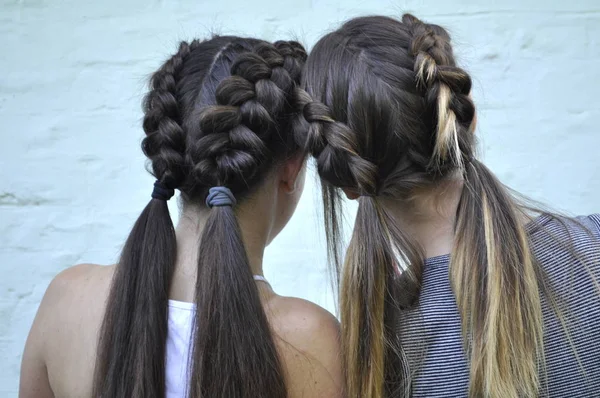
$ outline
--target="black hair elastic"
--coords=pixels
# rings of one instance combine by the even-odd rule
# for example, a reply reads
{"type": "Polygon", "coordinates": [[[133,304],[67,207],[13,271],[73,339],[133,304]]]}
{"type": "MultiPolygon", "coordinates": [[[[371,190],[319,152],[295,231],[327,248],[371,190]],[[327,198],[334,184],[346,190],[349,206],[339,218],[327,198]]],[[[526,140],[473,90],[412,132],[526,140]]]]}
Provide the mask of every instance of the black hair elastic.
{"type": "Polygon", "coordinates": [[[164,185],[158,180],[154,183],[154,188],[152,194],[152,198],[160,200],[167,201],[174,195],[174,189],[169,188],[164,185]]]}

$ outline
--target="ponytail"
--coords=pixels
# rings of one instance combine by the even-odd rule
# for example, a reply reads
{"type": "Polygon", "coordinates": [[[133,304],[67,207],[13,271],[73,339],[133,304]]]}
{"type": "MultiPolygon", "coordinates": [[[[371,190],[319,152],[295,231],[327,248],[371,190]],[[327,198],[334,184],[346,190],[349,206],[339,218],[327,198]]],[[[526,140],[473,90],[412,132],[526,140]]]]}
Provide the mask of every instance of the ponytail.
{"type": "Polygon", "coordinates": [[[384,319],[387,284],[389,280],[388,269],[393,263],[385,231],[377,213],[375,198],[365,197],[360,199],[354,230],[346,255],[342,276],[340,304],[341,312],[343,351],[345,355],[345,363],[347,384],[347,391],[354,396],[371,397],[383,397],[383,383],[385,367],[385,359],[384,348],[387,342],[383,319],[384,319]],[[355,377],[358,375],[365,375],[365,377],[355,377]]]}
{"type": "Polygon", "coordinates": [[[287,397],[287,391],[281,363],[261,301],[259,292],[253,277],[242,239],[241,233],[233,208],[229,206],[216,206],[211,209],[202,234],[198,259],[198,275],[196,285],[196,299],[197,309],[194,325],[194,343],[191,372],[190,397],[287,397]]]}
{"type": "Polygon", "coordinates": [[[472,160],[465,168],[465,183],[457,212],[454,247],[452,253],[450,269],[450,279],[461,317],[464,341],[470,356],[470,381],[469,396],[510,397],[537,397],[539,388],[539,373],[538,364],[543,355],[543,325],[537,265],[530,250],[528,238],[524,225],[524,215],[506,189],[480,161],[472,160]]]}
{"type": "Polygon", "coordinates": [[[418,248],[410,243],[409,237],[396,227],[388,214],[375,197],[366,196],[359,199],[359,206],[353,233],[345,260],[340,294],[342,335],[345,357],[347,388],[349,396],[364,397],[373,397],[396,396],[398,392],[407,390],[408,371],[407,364],[400,361],[395,353],[400,349],[396,328],[396,321],[399,310],[413,301],[418,293],[416,287],[422,271],[422,256],[418,248]],[[399,264],[411,264],[400,277],[399,272],[399,264]],[[393,242],[397,242],[402,251],[398,252],[394,250],[393,242]]]}
{"type": "Polygon", "coordinates": [[[166,201],[159,199],[152,199],[137,220],[127,240],[113,278],[106,309],[106,313],[100,332],[93,391],[93,397],[119,398],[132,397],[161,397],[165,395],[165,370],[164,363],[168,323],[168,312],[167,308],[169,287],[173,273],[176,251],[175,232],[166,201]]]}

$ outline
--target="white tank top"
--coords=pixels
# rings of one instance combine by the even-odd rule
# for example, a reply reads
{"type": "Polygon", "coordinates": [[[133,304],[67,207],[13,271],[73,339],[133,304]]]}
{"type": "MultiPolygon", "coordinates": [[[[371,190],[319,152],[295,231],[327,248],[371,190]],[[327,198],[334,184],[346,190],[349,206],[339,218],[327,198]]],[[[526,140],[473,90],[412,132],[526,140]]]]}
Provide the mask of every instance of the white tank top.
{"type": "MultiPolygon", "coordinates": [[[[173,300],[169,300],[168,313],[168,330],[166,350],[166,398],[183,398],[187,397],[187,389],[189,377],[188,372],[188,360],[189,356],[195,308],[195,304],[173,300]]],[[[269,283],[264,277],[259,275],[254,275],[254,280],[269,283]]]]}

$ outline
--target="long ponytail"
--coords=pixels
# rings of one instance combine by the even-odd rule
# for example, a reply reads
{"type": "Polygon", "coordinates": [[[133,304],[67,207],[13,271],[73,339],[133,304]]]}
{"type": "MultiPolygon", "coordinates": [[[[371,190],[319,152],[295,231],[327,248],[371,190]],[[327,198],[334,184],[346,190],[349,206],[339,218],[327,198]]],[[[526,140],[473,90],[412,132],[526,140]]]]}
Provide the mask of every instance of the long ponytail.
{"type": "Polygon", "coordinates": [[[98,353],[94,397],[134,397],[163,396],[165,387],[165,373],[163,361],[167,334],[167,306],[169,286],[173,272],[176,250],[175,233],[165,200],[152,199],[136,222],[124,247],[123,253],[116,269],[107,306],[107,312],[100,336],[100,349],[98,353]]]}
{"type": "Polygon", "coordinates": [[[399,311],[414,301],[422,268],[422,256],[418,247],[412,244],[409,237],[401,230],[396,228],[390,215],[375,197],[366,196],[359,199],[359,203],[354,230],[345,258],[340,295],[342,330],[345,357],[347,388],[355,396],[373,397],[394,396],[407,390],[408,368],[395,354],[400,348],[395,326],[399,311]],[[413,264],[398,278],[398,267],[402,264],[413,264]],[[394,242],[401,242],[402,251],[394,250],[394,242]]]}
{"type": "Polygon", "coordinates": [[[343,269],[340,302],[342,318],[342,339],[344,345],[346,376],[349,385],[347,390],[361,394],[357,396],[383,396],[383,384],[377,381],[384,379],[385,365],[385,348],[390,336],[386,336],[384,322],[385,304],[388,287],[386,283],[390,280],[389,269],[394,263],[389,246],[389,240],[377,213],[375,198],[365,197],[360,200],[353,234],[347,251],[343,269]],[[372,375],[375,377],[359,378],[355,375],[372,375]]]}
{"type": "Polygon", "coordinates": [[[262,306],[260,296],[251,272],[238,223],[233,209],[229,206],[215,207],[211,210],[202,234],[198,263],[198,275],[196,289],[197,314],[194,328],[195,332],[193,362],[191,377],[190,397],[287,397],[286,386],[281,364],[268,321],[262,306]]]}
{"type": "Polygon", "coordinates": [[[482,163],[474,159],[465,167],[465,182],[457,213],[455,233],[455,241],[450,264],[450,280],[461,316],[463,338],[470,354],[470,396],[509,397],[534,397],[538,395],[539,383],[539,373],[538,364],[543,355],[543,324],[538,279],[538,267],[530,250],[524,215],[506,189],[482,163]]]}
{"type": "Polygon", "coordinates": [[[179,46],[179,51],[164,64],[151,78],[151,90],[145,98],[144,130],[146,134],[142,147],[151,164],[153,175],[158,179],[153,197],[136,222],[125,244],[113,277],[99,337],[93,388],[93,397],[122,398],[160,397],[165,395],[165,370],[164,363],[168,325],[168,294],[174,268],[176,252],[175,232],[166,201],[183,180],[186,172],[184,165],[185,145],[185,135],[180,124],[181,118],[175,94],[177,76],[180,72],[185,58],[189,55],[190,45],[184,42],[179,46]]]}

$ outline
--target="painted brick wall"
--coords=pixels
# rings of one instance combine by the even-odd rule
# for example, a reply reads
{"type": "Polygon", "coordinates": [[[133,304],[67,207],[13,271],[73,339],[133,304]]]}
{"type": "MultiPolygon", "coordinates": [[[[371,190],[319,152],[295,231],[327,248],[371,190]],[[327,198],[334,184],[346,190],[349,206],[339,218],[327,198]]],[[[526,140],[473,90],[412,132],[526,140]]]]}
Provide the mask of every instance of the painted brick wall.
{"type": "MultiPolygon", "coordinates": [[[[0,397],[16,397],[21,350],[37,307],[49,281],[58,271],[78,262],[113,263],[134,220],[147,202],[153,180],[144,170],[144,159],[140,151],[140,100],[146,78],[175,47],[178,40],[205,36],[212,32],[257,36],[268,39],[296,37],[308,45],[347,17],[372,13],[398,15],[407,10],[451,29],[462,65],[473,74],[475,85],[474,97],[479,106],[479,132],[484,158],[506,183],[547,204],[572,213],[600,212],[599,135],[600,97],[600,3],[596,0],[506,0],[501,2],[466,0],[335,1],[315,0],[274,1],[108,0],[0,0],[0,397]]],[[[325,268],[316,189],[310,183],[293,220],[267,252],[266,275],[280,293],[307,298],[333,309],[325,268]]]]}

